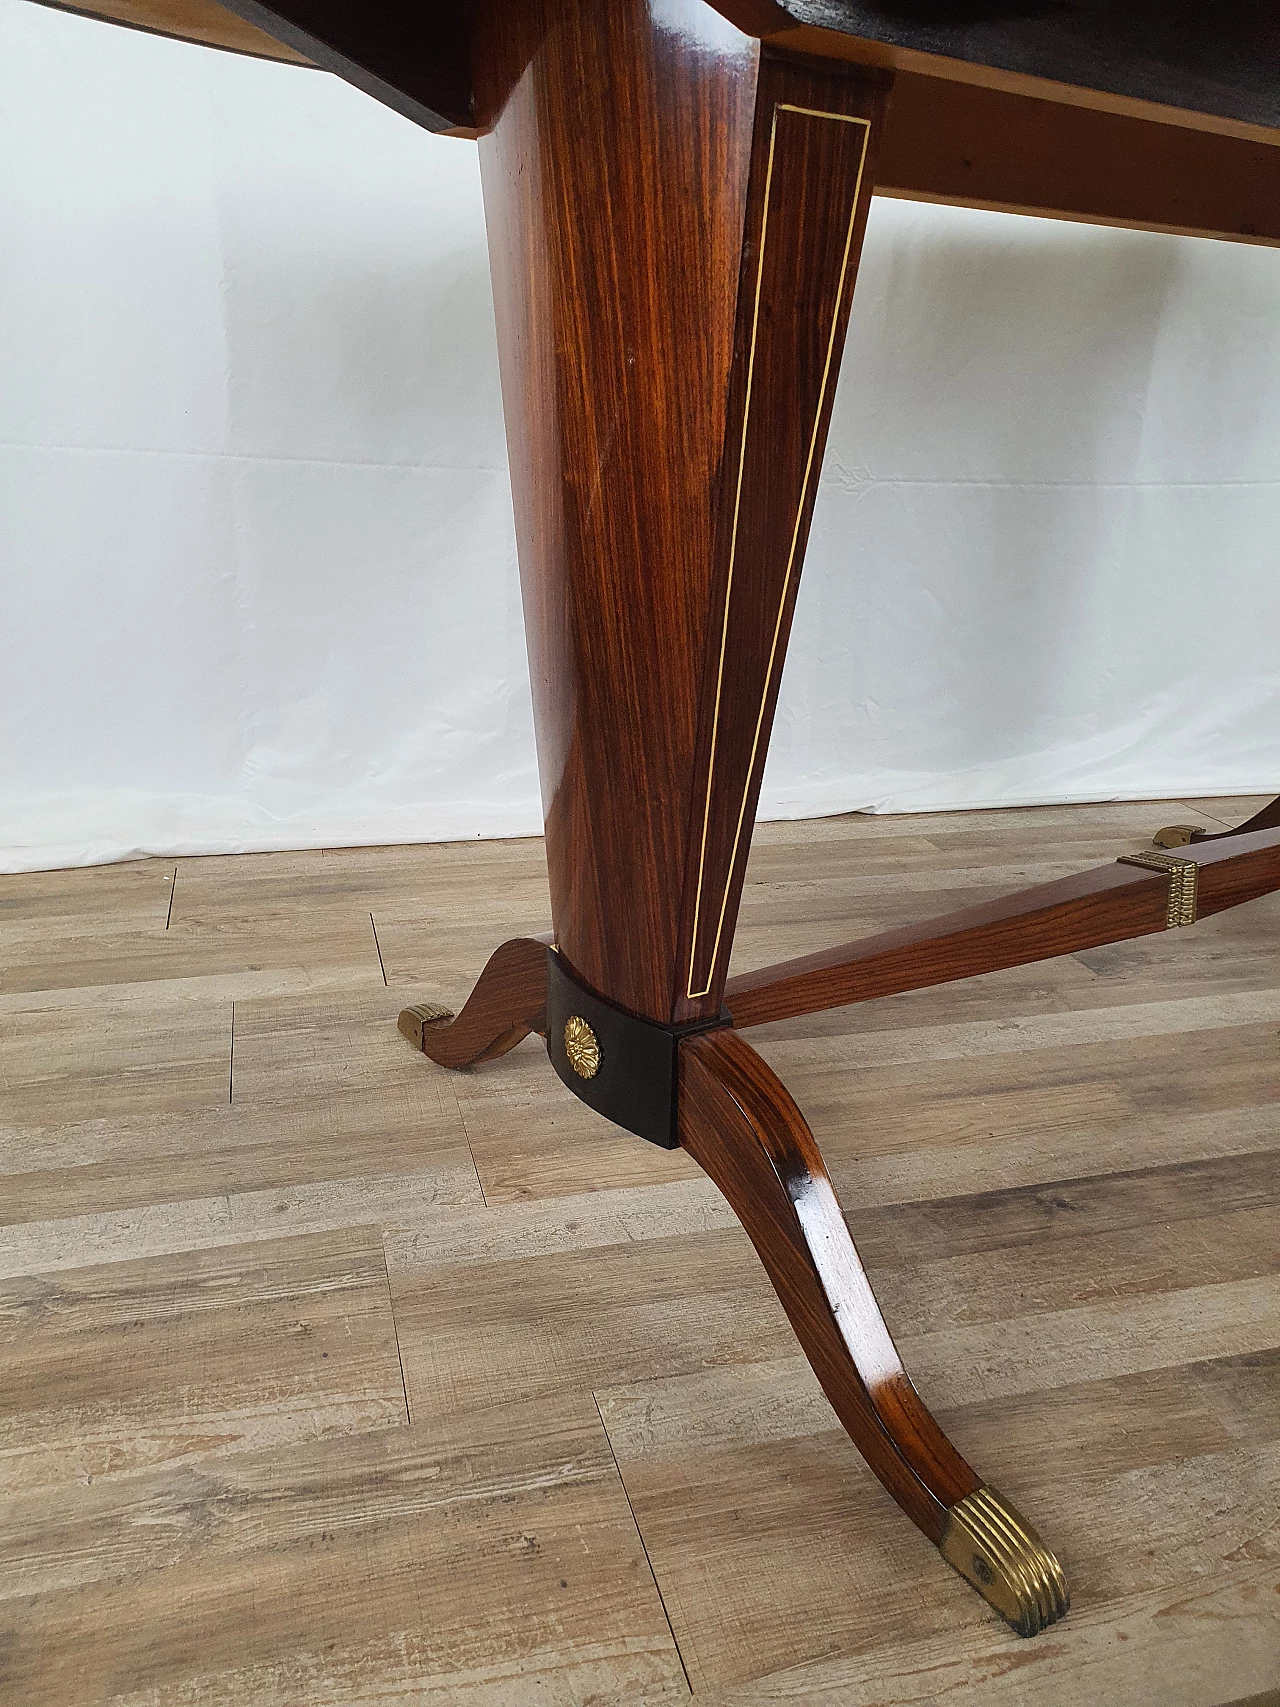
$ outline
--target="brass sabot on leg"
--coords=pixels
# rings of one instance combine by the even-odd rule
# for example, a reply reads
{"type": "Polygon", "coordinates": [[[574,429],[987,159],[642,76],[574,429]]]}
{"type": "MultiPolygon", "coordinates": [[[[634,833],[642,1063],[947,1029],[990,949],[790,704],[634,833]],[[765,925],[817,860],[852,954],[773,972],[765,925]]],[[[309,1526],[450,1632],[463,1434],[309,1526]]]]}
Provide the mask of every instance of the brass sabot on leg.
{"type": "Polygon", "coordinates": [[[1203,826],[1183,825],[1169,825],[1158,830],[1152,838],[1153,846],[1158,849],[1168,849],[1191,844],[1196,837],[1203,834],[1203,826]]]}
{"type": "Polygon", "coordinates": [[[432,1003],[423,1003],[402,1010],[398,1019],[398,1029],[417,1049],[422,1050],[423,1026],[454,1018],[454,1011],[446,1006],[432,1003]]]}
{"type": "Polygon", "coordinates": [[[1005,1499],[993,1490],[983,1486],[950,1508],[940,1549],[945,1559],[1024,1637],[1033,1636],[1062,1617],[1070,1607],[1070,1596],[1060,1564],[1032,1528],[1005,1499]]]}

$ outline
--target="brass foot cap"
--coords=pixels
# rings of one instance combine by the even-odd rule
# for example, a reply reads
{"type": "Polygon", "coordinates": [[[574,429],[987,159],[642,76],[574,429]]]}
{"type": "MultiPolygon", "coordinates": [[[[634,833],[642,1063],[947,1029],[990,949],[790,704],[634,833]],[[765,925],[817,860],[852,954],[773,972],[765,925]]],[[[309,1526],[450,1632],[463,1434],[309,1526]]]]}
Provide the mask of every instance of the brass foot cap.
{"type": "Polygon", "coordinates": [[[1069,1609],[1070,1597],[1061,1567],[1031,1526],[995,1491],[983,1486],[950,1508],[940,1549],[945,1559],[1024,1637],[1032,1637],[1062,1617],[1069,1609]]]}
{"type": "Polygon", "coordinates": [[[1203,835],[1203,827],[1192,825],[1172,825],[1159,829],[1152,838],[1152,843],[1156,848],[1165,849],[1189,845],[1199,836],[1203,835]]]}
{"type": "Polygon", "coordinates": [[[454,1017],[453,1009],[435,1003],[423,1003],[404,1009],[398,1017],[398,1030],[419,1050],[423,1049],[423,1027],[454,1017]]]}

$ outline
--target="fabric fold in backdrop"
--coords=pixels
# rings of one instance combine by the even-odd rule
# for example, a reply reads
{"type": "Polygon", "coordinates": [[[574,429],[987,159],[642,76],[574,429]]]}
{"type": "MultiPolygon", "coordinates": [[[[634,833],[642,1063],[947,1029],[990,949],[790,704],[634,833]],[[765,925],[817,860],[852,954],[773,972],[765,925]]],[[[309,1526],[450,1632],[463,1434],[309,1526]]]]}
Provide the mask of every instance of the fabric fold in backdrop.
{"type": "MultiPolygon", "coordinates": [[[[427,134],[330,77],[189,47],[10,0],[0,0],[0,326],[0,870],[30,869],[132,856],[537,833],[541,826],[476,146],[427,134]]],[[[878,200],[873,208],[761,804],[763,817],[1254,792],[1280,789],[1280,254],[1261,248],[878,200]]]]}

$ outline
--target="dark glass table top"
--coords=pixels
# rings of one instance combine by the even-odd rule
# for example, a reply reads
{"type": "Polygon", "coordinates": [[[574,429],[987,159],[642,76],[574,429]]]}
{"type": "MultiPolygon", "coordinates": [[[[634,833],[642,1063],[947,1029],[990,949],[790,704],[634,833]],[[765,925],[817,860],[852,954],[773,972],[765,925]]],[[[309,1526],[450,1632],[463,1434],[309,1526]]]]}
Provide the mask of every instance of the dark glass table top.
{"type": "Polygon", "coordinates": [[[878,0],[776,0],[794,23],[815,26],[902,49],[1272,128],[1280,128],[1280,0],[878,0]]]}

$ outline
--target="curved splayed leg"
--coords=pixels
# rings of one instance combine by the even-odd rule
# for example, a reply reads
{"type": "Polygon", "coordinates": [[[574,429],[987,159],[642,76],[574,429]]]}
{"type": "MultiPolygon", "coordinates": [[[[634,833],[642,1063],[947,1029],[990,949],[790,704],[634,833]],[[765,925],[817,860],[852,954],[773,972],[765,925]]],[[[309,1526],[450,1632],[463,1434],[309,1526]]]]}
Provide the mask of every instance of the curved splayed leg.
{"type": "Polygon", "coordinates": [[[916,1392],[901,1362],[845,1223],[816,1143],[797,1105],[764,1061],[732,1030],[691,1037],[680,1047],[680,1142],[724,1192],[755,1246],[810,1362],[843,1425],[891,1496],[945,1557],[1021,1635],[1032,1636],[1064,1615],[1070,1602],[1058,1561],[1005,1499],[986,1486],[952,1445],[916,1392]]]}
{"type": "Polygon", "coordinates": [[[1226,830],[1210,832],[1199,826],[1187,825],[1172,825],[1161,828],[1153,837],[1153,845],[1158,848],[1167,849],[1201,842],[1214,841],[1253,832],[1280,828],[1280,797],[1277,797],[1240,825],[1226,830]]]}
{"type": "Polygon", "coordinates": [[[398,1023],[401,1033],[438,1065],[456,1069],[503,1055],[532,1032],[545,1030],[548,944],[533,938],[514,938],[501,945],[491,956],[464,1007],[456,1017],[449,1008],[426,1002],[402,1010],[398,1023]]]}

